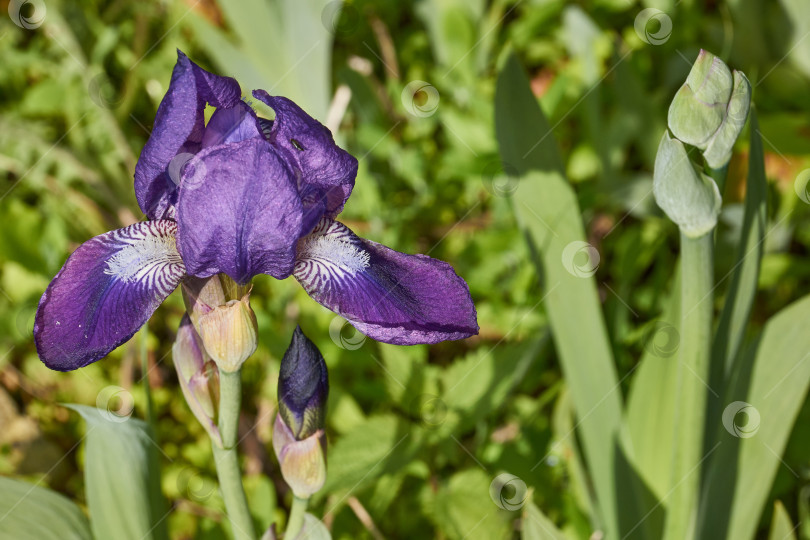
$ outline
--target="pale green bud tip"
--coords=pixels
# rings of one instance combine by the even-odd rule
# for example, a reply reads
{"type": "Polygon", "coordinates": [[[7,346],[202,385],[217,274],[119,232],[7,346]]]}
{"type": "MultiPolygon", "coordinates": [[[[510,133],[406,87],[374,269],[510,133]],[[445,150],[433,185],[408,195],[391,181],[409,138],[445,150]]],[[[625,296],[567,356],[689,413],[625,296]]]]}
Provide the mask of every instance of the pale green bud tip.
{"type": "Polygon", "coordinates": [[[173,362],[176,369],[182,392],[193,414],[214,440],[219,440],[220,436],[216,423],[216,415],[219,399],[219,377],[216,366],[205,351],[200,338],[186,314],[181,322],[173,348],[173,362]]]}
{"type": "Polygon", "coordinates": [[[732,148],[746,121],[750,104],[751,90],[750,85],[743,74],[736,71],[732,73],[724,62],[709,52],[701,50],[683,86],[679,89],[670,106],[668,114],[668,125],[673,134],[682,141],[698,148],[704,152],[704,157],[711,168],[721,168],[730,160],[732,148]]]}
{"type": "Polygon", "coordinates": [[[698,171],[690,160],[682,142],[669,136],[669,132],[665,132],[661,140],[655,162],[653,190],[656,202],[671,220],[676,223],[684,234],[690,237],[699,237],[711,231],[716,225],[722,201],[717,185],[711,178],[698,171]]]}
{"type": "Polygon", "coordinates": [[[323,430],[318,430],[305,439],[297,440],[279,413],[274,424],[272,441],[274,450],[279,462],[282,475],[285,481],[290,487],[296,497],[307,499],[322,488],[326,479],[326,445],[325,434],[323,430]]]}

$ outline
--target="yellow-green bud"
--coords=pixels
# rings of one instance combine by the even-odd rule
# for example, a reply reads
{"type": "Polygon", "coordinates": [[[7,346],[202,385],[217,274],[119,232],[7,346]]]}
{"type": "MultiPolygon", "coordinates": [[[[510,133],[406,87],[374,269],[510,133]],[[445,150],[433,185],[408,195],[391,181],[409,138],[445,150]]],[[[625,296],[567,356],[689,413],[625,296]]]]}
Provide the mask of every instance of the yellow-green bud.
{"type": "Polygon", "coordinates": [[[305,499],[310,497],[322,488],[326,479],[326,443],[324,430],[320,429],[302,440],[297,440],[279,413],[275,421],[272,440],[274,450],[279,462],[282,475],[285,481],[290,487],[296,497],[305,499]]]}
{"type": "Polygon", "coordinates": [[[238,300],[230,300],[225,305],[214,307],[210,312],[199,315],[198,324],[198,331],[203,342],[205,349],[220,369],[227,372],[234,372],[240,369],[242,365],[255,351],[257,347],[257,323],[255,315],[249,304],[249,293],[238,300]]]}
{"type": "Polygon", "coordinates": [[[229,277],[220,275],[204,279],[190,278],[183,283],[183,294],[189,316],[202,341],[206,351],[221,370],[228,372],[234,372],[240,369],[242,365],[256,350],[258,333],[256,317],[249,303],[249,292],[232,284],[229,277]]]}

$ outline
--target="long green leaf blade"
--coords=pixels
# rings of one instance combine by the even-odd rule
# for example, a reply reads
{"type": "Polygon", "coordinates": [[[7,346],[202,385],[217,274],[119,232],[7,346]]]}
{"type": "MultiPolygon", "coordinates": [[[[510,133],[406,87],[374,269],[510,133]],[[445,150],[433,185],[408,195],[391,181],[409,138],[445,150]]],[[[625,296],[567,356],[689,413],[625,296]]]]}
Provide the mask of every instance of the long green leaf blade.
{"type": "Polygon", "coordinates": [[[76,504],[60,494],[48,489],[13,479],[0,477],[0,537],[19,540],[92,540],[88,520],[76,504]]]}
{"type": "Polygon", "coordinates": [[[514,56],[508,59],[498,79],[495,102],[496,133],[504,166],[522,174],[512,201],[516,217],[538,257],[538,268],[545,295],[543,300],[550,319],[555,344],[576,409],[586,458],[596,491],[602,520],[610,538],[617,534],[617,497],[614,473],[614,449],[621,420],[621,401],[619,387],[592,270],[578,266],[573,258],[584,253],[590,257],[588,264],[593,264],[593,250],[585,241],[585,234],[575,193],[564,177],[562,163],[550,128],[530,89],[527,77],[514,56]]]}
{"type": "Polygon", "coordinates": [[[763,249],[763,241],[767,216],[767,186],[765,171],[763,147],[756,113],[753,109],[751,113],[749,163],[746,190],[744,217],[739,248],[713,346],[713,360],[716,367],[722,371],[721,375],[728,373],[742,343],[756,292],[763,249]]]}
{"type": "Polygon", "coordinates": [[[759,340],[747,352],[736,367],[730,388],[725,397],[722,416],[709,419],[718,427],[717,451],[711,462],[702,498],[699,533],[701,538],[724,538],[745,540],[753,537],[778,468],[786,465],[780,460],[795,420],[806,397],[810,380],[810,335],[807,331],[807,322],[810,318],[810,296],[806,296],[782,310],[768,321],[759,340]]]}
{"type": "Polygon", "coordinates": [[[111,412],[81,405],[70,404],[66,406],[80,413],[87,423],[85,447],[85,483],[92,530],[95,538],[108,538],[142,540],[152,538],[166,538],[165,518],[166,514],[160,489],[156,443],[151,439],[149,426],[139,419],[117,416],[111,412]]]}

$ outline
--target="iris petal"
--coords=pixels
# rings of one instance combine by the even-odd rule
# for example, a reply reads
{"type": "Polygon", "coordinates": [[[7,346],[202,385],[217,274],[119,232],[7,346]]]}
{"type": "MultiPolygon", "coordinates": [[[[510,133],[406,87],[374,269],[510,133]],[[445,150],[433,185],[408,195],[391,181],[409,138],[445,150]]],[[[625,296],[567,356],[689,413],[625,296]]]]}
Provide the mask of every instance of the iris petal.
{"type": "Polygon", "coordinates": [[[205,132],[201,144],[202,148],[223,144],[239,142],[254,137],[262,137],[257,116],[250,106],[240,100],[234,107],[220,108],[215,111],[205,128],[205,132]]]}
{"type": "Polygon", "coordinates": [[[49,368],[61,371],[73,370],[98,360],[131,338],[179,283],[185,274],[185,268],[175,245],[176,224],[168,219],[138,223],[100,235],[81,245],[68,259],[42,296],[35,319],[34,336],[40,358],[49,368]]]}
{"type": "Polygon", "coordinates": [[[330,131],[286,97],[271,96],[263,90],[255,90],[252,95],[274,109],[276,116],[272,124],[265,123],[267,139],[292,166],[300,172],[298,187],[304,201],[305,221],[304,233],[309,232],[322,215],[332,219],[340,213],[353,188],[358,167],[357,159],[336,145],[330,131]]]}
{"type": "Polygon", "coordinates": [[[233,107],[240,101],[241,89],[234,79],[215,75],[204,70],[178,50],[178,59],[173,71],[170,86],[157,111],[153,130],[142,152],[135,169],[135,190],[139,205],[146,216],[152,219],[165,217],[177,198],[177,187],[167,172],[170,163],[178,154],[185,153],[193,154],[199,151],[204,132],[204,111],[206,103],[219,108],[233,107]]]}
{"type": "Polygon", "coordinates": [[[311,233],[299,241],[294,275],[311,297],[326,307],[344,317],[363,333],[379,341],[401,345],[409,345],[465,338],[478,333],[476,313],[467,285],[447,263],[422,255],[409,255],[398,252],[377,243],[359,238],[343,224],[324,218],[311,233]]]}
{"type": "Polygon", "coordinates": [[[261,139],[253,138],[238,143],[212,147],[202,151],[186,165],[183,175],[183,185],[177,206],[179,227],[178,246],[190,276],[207,277],[222,271],[239,283],[245,284],[255,275],[263,273],[282,279],[290,275],[293,269],[295,246],[301,230],[301,203],[291,171],[267,142],[261,139]]]}

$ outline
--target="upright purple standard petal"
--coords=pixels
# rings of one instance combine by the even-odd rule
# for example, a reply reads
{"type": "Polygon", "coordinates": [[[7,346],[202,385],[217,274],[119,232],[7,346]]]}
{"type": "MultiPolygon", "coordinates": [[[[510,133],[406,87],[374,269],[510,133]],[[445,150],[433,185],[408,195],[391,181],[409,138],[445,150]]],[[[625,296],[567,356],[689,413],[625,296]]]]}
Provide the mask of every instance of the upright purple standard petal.
{"type": "Polygon", "coordinates": [[[476,312],[467,285],[454,271],[450,265],[423,255],[409,255],[398,252],[377,243],[359,238],[343,224],[324,218],[310,234],[299,241],[294,275],[308,293],[321,304],[344,317],[363,333],[379,341],[400,345],[409,345],[465,338],[478,333],[476,312]]]}
{"type": "Polygon", "coordinates": [[[255,90],[252,95],[274,109],[276,116],[272,123],[265,122],[265,134],[270,143],[300,172],[299,189],[304,205],[305,218],[304,233],[309,232],[323,214],[329,218],[334,218],[340,213],[353,188],[358,166],[357,160],[335,144],[331,132],[287,98],[270,95],[263,90],[255,90]]]}
{"type": "Polygon", "coordinates": [[[217,109],[206,126],[201,146],[203,148],[224,144],[238,142],[255,137],[261,139],[262,135],[256,114],[250,106],[241,100],[232,107],[217,109]]]}
{"type": "Polygon", "coordinates": [[[135,188],[137,200],[144,214],[151,219],[166,217],[177,196],[177,187],[167,172],[170,163],[178,154],[185,153],[195,154],[200,148],[204,130],[204,110],[206,103],[219,108],[232,107],[240,101],[241,89],[234,79],[215,75],[203,70],[178,49],[178,59],[173,71],[170,86],[159,107],[155,119],[153,130],[139,158],[135,172],[135,188]]]}
{"type": "Polygon", "coordinates": [[[185,268],[175,245],[176,223],[167,220],[137,223],[96,237],[81,245],[68,259],[42,296],[35,319],[34,338],[40,358],[51,369],[62,371],[73,370],[98,360],[132,337],[163,301],[176,287],[185,274],[185,268]]]}
{"type": "Polygon", "coordinates": [[[294,182],[291,171],[265,140],[253,138],[238,143],[212,147],[202,151],[186,165],[177,208],[178,231],[178,246],[190,276],[207,277],[222,271],[239,283],[247,283],[254,275],[265,273],[280,279],[290,276],[294,263],[295,244],[300,235],[301,223],[301,204],[294,182]]]}

